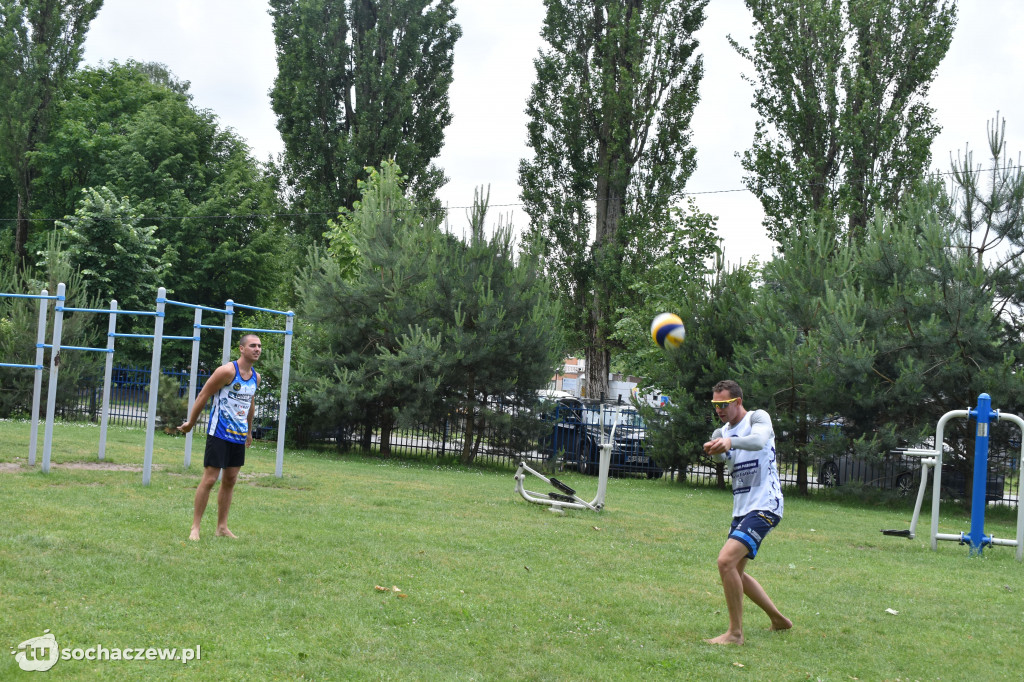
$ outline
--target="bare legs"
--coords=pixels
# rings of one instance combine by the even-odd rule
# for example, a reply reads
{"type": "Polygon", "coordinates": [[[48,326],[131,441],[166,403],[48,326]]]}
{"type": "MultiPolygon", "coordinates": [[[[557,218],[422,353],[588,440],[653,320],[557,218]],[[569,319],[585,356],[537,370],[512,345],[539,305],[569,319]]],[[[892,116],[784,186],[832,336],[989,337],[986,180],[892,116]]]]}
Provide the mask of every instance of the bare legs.
{"type": "MultiPolygon", "coordinates": [[[[227,519],[235,484],[239,475],[240,467],[228,467],[223,469],[223,473],[217,499],[218,506],[216,535],[237,538],[227,527],[227,519]]],[[[200,540],[200,523],[206,508],[211,491],[222,470],[216,467],[206,466],[195,495],[193,522],[189,538],[191,540],[200,540]]]]}
{"type": "Polygon", "coordinates": [[[768,615],[771,621],[771,630],[784,630],[792,627],[792,621],[783,616],[757,581],[743,571],[748,560],[746,556],[748,549],[744,544],[734,539],[728,538],[718,557],[718,566],[729,615],[729,628],[724,634],[705,641],[714,644],[742,644],[744,640],[742,624],[743,595],[748,597],[768,615]]]}

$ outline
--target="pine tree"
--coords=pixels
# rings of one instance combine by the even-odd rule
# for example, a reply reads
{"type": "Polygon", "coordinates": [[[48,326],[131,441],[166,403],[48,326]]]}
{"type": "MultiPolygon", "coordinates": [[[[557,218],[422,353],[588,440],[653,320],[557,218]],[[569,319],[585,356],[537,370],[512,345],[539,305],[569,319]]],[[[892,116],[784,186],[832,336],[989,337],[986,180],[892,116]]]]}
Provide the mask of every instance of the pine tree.
{"type": "Polygon", "coordinates": [[[311,327],[298,366],[322,421],[336,425],[353,425],[361,429],[362,448],[370,449],[372,429],[380,427],[380,453],[390,454],[392,429],[402,420],[410,424],[429,411],[439,386],[440,340],[425,329],[429,318],[422,308],[424,282],[428,275],[428,262],[439,234],[436,221],[425,218],[402,192],[403,178],[397,164],[389,163],[371,171],[367,180],[360,183],[361,199],[338,220],[337,233],[350,236],[359,258],[356,268],[343,267],[322,248],[311,248],[306,267],[298,274],[297,287],[301,300],[298,313],[311,327]]]}
{"type": "MultiPolygon", "coordinates": [[[[485,229],[489,195],[475,192],[466,242],[449,235],[439,243],[432,265],[428,288],[431,331],[436,330],[441,340],[442,388],[447,410],[464,416],[466,425],[461,458],[466,464],[476,457],[485,421],[504,427],[498,431],[511,438],[523,423],[509,418],[535,403],[536,390],[546,385],[560,359],[561,341],[558,306],[534,256],[516,257],[511,223],[499,222],[489,239],[485,229]],[[490,409],[496,399],[502,402],[498,410],[490,409]]],[[[514,443],[512,450],[521,452],[525,442],[514,443]]]]}

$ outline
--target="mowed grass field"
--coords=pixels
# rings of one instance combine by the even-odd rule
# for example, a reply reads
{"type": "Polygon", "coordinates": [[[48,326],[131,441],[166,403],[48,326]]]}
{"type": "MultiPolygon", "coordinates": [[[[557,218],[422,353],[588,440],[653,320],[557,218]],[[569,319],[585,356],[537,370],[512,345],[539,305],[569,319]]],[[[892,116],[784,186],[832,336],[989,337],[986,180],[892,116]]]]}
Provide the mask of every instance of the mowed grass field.
{"type": "MultiPolygon", "coordinates": [[[[61,648],[200,648],[196,661],[59,660],[48,673],[22,673],[13,654],[0,659],[0,679],[37,679],[416,680],[1019,680],[1024,651],[1024,569],[1011,548],[988,548],[979,559],[957,545],[881,536],[879,528],[907,528],[911,507],[865,509],[836,499],[787,497],[784,520],[748,567],[796,627],[784,633],[768,632],[769,619],[747,600],[744,647],[711,646],[702,641],[725,631],[726,614],[715,562],[732,511],[730,492],[643,479],[612,478],[603,513],[572,511],[559,516],[514,495],[513,471],[292,450],[286,452],[283,479],[274,478],[274,444],[257,444],[249,451],[229,519],[238,540],[214,537],[215,489],[198,543],[187,540],[204,439],[197,437],[192,469],[182,469],[184,439],[157,434],[152,485],[142,487],[143,430],[111,429],[105,467],[75,465],[96,461],[98,427],[57,424],[50,474],[26,467],[30,427],[24,421],[0,421],[0,635],[9,652],[48,629],[61,648]]],[[[1014,516],[993,512],[985,530],[999,537],[1014,538],[1014,516]]],[[[943,533],[970,529],[964,511],[950,506],[939,523],[943,533]]],[[[596,479],[569,473],[559,476],[589,499],[596,489],[596,479]]]]}

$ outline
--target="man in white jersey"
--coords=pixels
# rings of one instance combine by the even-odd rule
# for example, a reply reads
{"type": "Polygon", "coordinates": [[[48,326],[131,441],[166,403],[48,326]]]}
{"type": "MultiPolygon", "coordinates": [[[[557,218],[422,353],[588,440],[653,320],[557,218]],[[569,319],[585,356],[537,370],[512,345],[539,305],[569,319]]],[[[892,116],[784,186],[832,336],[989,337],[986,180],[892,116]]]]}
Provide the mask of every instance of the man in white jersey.
{"type": "Polygon", "coordinates": [[[252,444],[251,428],[255,410],[254,397],[261,378],[252,367],[261,355],[261,341],[255,334],[245,334],[240,340],[238,360],[224,364],[213,372],[196,398],[189,418],[177,429],[186,434],[193,428],[208,401],[214,399],[211,409],[204,461],[204,472],[195,494],[193,522],[189,540],[199,540],[201,521],[213,486],[221,476],[221,485],[218,495],[217,536],[236,537],[228,528],[227,519],[234,487],[245,458],[245,449],[252,444]]]}
{"type": "Polygon", "coordinates": [[[745,572],[746,563],[755,557],[765,535],[780,522],[783,514],[783,499],[775,458],[774,433],[770,416],[763,410],[748,411],[743,407],[742,389],[734,380],[724,380],[713,387],[712,404],[723,424],[703,447],[706,453],[729,465],[732,480],[734,507],[730,533],[718,556],[717,563],[729,612],[729,628],[724,634],[704,641],[714,644],[742,644],[744,640],[742,625],[743,598],[745,594],[770,617],[772,631],[792,628],[792,621],[781,614],[760,584],[745,572]]]}

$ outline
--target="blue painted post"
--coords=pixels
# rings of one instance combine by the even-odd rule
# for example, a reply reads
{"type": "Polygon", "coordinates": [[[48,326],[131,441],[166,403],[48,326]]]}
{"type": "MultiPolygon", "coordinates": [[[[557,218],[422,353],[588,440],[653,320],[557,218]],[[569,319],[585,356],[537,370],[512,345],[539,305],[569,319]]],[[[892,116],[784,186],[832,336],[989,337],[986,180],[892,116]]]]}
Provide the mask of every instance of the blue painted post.
{"type": "Polygon", "coordinates": [[[968,412],[968,417],[976,420],[976,432],[972,500],[971,529],[969,534],[963,538],[970,543],[969,555],[973,556],[982,554],[983,547],[991,543],[991,536],[984,536],[984,518],[986,506],[987,480],[987,464],[989,444],[989,426],[992,419],[999,420],[999,412],[991,410],[991,398],[986,392],[979,395],[977,408],[968,412]]]}

